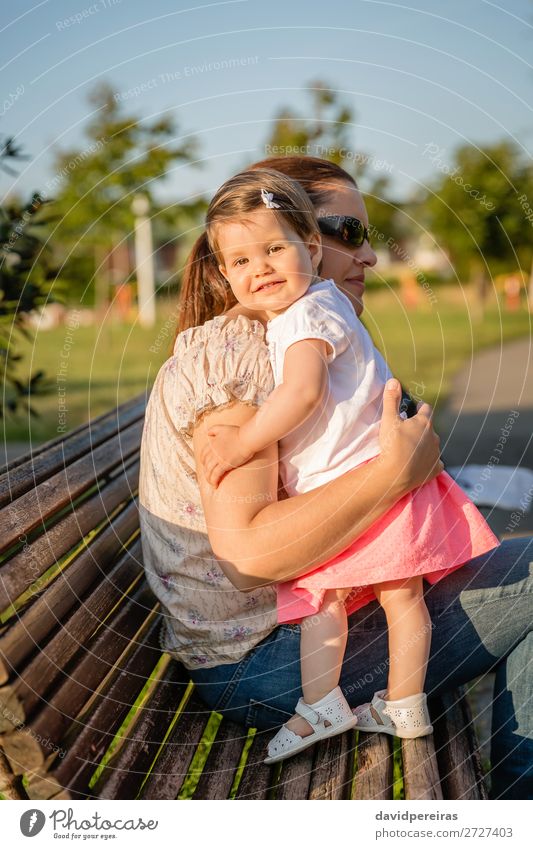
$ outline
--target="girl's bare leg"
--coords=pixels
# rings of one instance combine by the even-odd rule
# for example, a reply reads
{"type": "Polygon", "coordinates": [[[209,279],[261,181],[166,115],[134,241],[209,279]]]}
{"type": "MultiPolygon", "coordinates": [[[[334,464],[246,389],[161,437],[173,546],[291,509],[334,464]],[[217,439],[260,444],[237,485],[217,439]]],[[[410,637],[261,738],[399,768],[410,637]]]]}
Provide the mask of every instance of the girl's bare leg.
{"type": "MultiPolygon", "coordinates": [[[[320,612],[303,620],[301,624],[301,668],[303,699],[308,704],[312,704],[322,698],[338,685],[347,641],[347,618],[345,601],[351,589],[327,590],[320,612]]],[[[305,719],[296,714],[285,724],[289,729],[301,736],[307,736],[312,729],[305,719]]]]}
{"type": "Polygon", "coordinates": [[[389,665],[388,684],[384,700],[397,700],[412,695],[424,692],[424,687],[431,640],[431,620],[423,596],[422,577],[414,577],[401,581],[384,582],[373,587],[377,598],[385,613],[388,627],[389,665]]]}

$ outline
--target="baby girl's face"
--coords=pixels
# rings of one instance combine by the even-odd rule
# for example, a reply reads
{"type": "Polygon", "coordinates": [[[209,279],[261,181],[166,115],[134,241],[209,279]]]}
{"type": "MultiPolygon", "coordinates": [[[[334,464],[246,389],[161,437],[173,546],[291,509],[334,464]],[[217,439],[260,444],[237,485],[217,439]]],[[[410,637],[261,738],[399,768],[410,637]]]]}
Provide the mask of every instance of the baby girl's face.
{"type": "Polygon", "coordinates": [[[251,213],[247,219],[218,225],[216,235],[222,261],[219,267],[221,272],[228,281],[237,300],[247,308],[264,314],[266,318],[271,318],[281,312],[305,294],[317,270],[321,257],[321,239],[317,232],[304,243],[282,218],[269,209],[260,209],[251,213]]]}

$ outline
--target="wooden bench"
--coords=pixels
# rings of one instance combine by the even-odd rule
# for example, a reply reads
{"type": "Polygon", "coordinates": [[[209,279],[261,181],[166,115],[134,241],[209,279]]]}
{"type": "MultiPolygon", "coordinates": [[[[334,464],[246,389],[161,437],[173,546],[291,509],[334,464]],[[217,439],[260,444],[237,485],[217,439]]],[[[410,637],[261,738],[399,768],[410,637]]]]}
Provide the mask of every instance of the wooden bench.
{"type": "Polygon", "coordinates": [[[150,799],[290,799],[458,799],[487,798],[467,703],[459,691],[429,704],[436,733],[428,738],[404,742],[385,736],[352,732],[327,741],[272,769],[262,763],[270,733],[249,732],[204,708],[183,667],[158,648],[160,612],[143,574],[137,507],[139,450],[145,404],[142,396],[13,462],[0,472],[0,795],[13,799],[73,798],[150,799]]]}

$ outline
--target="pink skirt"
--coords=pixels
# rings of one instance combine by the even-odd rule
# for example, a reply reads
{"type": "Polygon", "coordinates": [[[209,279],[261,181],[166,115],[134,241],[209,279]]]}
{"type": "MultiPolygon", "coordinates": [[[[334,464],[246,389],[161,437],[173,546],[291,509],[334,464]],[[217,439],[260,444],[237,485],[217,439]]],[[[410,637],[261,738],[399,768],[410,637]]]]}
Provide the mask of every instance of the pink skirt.
{"type": "Polygon", "coordinates": [[[499,542],[474,504],[446,472],[441,472],[436,478],[409,493],[344,551],[304,576],[277,585],[278,623],[294,623],[319,611],[326,589],[353,588],[346,602],[347,613],[351,613],[376,599],[373,584],[422,575],[431,585],[473,558],[498,546],[499,542]]]}

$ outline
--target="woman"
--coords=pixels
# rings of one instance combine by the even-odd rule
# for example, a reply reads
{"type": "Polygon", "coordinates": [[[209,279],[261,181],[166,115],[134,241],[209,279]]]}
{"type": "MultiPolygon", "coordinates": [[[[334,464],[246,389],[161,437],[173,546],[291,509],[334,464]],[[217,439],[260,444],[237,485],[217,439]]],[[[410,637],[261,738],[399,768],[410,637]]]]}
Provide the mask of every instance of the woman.
{"type": "MultiPolygon", "coordinates": [[[[180,302],[180,322],[173,355],[158,373],[148,406],[141,455],[140,512],[145,567],[148,580],[167,613],[161,644],[187,666],[202,698],[212,708],[249,727],[274,728],[288,719],[300,693],[299,626],[276,624],[275,590],[269,584],[302,575],[336,554],[389,510],[403,495],[442,470],[429,405],[422,405],[417,414],[403,423],[399,416],[400,386],[386,392],[380,436],[381,456],[314,491],[287,499],[278,493],[277,452],[273,446],[225,476],[217,490],[212,490],[198,473],[212,424],[243,424],[273,387],[262,325],[236,303],[208,252],[205,237],[199,237],[186,270],[180,302]]],[[[512,540],[427,588],[425,597],[433,628],[427,676],[427,694],[445,691],[493,668],[496,672],[492,749],[492,797],[530,799],[533,762],[530,647],[531,593],[530,558],[533,551],[531,540],[512,540]]],[[[340,684],[351,705],[368,701],[376,690],[386,688],[388,659],[386,620],[376,602],[353,613],[340,684]]],[[[303,183],[320,218],[343,215],[368,225],[364,204],[352,178],[336,165],[312,158],[290,157],[266,160],[253,167],[272,167],[303,183]]],[[[327,218],[324,226],[322,277],[332,277],[362,313],[365,269],[377,261],[367,239],[356,246],[358,227],[352,220],[327,218]]]]}

